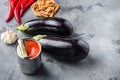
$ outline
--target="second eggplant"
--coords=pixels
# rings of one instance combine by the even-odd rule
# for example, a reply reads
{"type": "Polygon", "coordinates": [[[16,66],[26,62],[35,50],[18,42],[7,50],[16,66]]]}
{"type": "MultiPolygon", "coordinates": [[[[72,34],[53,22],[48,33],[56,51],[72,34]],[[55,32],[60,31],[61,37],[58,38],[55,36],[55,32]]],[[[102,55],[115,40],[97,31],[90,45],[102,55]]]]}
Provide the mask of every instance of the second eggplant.
{"type": "MultiPolygon", "coordinates": [[[[43,51],[53,56],[53,57],[57,57],[55,58],[65,60],[72,61],[76,61],[81,60],[87,57],[88,55],[89,50],[89,46],[88,43],[81,39],[64,38],[54,37],[45,37],[47,38],[40,39],[39,43],[40,42],[42,46],[42,51],[43,51]]],[[[35,37],[34,36],[34,40],[36,37],[36,40],[39,40],[38,37],[39,36],[35,37]]]]}
{"type": "Polygon", "coordinates": [[[47,35],[48,36],[64,36],[62,37],[66,36],[70,36],[73,32],[73,27],[71,23],[67,20],[62,18],[55,17],[53,18],[48,18],[40,19],[36,19],[30,20],[21,25],[17,27],[16,26],[16,30],[18,30],[26,34],[34,36],[34,35],[43,34],[47,35]]]}

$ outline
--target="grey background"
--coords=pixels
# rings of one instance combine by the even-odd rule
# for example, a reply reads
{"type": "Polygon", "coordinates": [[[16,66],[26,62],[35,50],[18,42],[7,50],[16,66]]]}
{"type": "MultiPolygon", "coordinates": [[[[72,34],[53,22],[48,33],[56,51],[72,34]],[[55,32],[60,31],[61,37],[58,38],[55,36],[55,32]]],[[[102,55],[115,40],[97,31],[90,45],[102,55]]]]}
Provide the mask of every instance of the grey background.
{"type": "MultiPolygon", "coordinates": [[[[77,33],[82,34],[81,36],[89,43],[90,47],[90,49],[89,56],[85,59],[76,63],[66,63],[58,61],[44,54],[42,54],[42,62],[43,64],[38,74],[30,76],[23,74],[20,70],[17,59],[16,54],[15,48],[15,44],[13,45],[7,45],[2,42],[0,42],[0,80],[120,80],[120,0],[55,0],[60,6],[61,9],[58,12],[55,16],[61,17],[67,19],[72,23],[74,27],[74,31],[77,33]]],[[[5,21],[8,11],[8,5],[7,0],[1,0],[0,3],[0,34],[4,31],[6,30],[6,25],[10,25],[9,29],[14,30],[15,30],[15,26],[17,26],[16,22],[13,18],[9,23],[6,24],[5,21]]],[[[21,18],[23,23],[24,22],[30,19],[36,18],[35,16],[30,9],[26,11],[26,12],[22,18],[21,18]]],[[[26,36],[25,36],[19,32],[17,32],[19,38],[26,38],[26,36]]]]}

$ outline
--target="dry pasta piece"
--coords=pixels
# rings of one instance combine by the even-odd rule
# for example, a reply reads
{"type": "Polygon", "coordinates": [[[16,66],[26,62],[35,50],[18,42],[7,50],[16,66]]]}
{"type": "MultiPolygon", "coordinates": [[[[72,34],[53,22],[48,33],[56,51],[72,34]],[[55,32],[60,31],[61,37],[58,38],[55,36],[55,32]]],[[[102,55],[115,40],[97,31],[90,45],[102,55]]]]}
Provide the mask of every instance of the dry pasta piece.
{"type": "Polygon", "coordinates": [[[54,11],[52,11],[49,17],[53,17],[54,13],[54,11]]]}
{"type": "Polygon", "coordinates": [[[46,12],[50,13],[51,11],[51,7],[48,7],[46,10],[46,12]]]}
{"type": "Polygon", "coordinates": [[[59,8],[59,6],[56,6],[55,11],[56,13],[59,8]]]}
{"type": "Polygon", "coordinates": [[[36,1],[36,2],[32,4],[31,8],[35,15],[39,17],[53,17],[55,13],[59,10],[59,6],[56,4],[54,0],[40,0],[36,1]]]}
{"type": "Polygon", "coordinates": [[[47,15],[48,15],[48,13],[44,11],[40,11],[42,14],[47,15]]]}

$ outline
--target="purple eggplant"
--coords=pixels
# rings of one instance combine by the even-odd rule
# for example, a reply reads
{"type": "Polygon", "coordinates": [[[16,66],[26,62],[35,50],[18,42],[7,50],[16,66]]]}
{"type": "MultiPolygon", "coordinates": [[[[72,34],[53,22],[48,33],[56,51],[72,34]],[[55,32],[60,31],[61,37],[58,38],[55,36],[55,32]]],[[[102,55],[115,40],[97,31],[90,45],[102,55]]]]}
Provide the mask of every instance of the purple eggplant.
{"type": "Polygon", "coordinates": [[[51,18],[37,19],[30,20],[21,25],[17,27],[16,26],[16,30],[18,30],[26,34],[34,36],[34,35],[43,34],[47,35],[48,36],[70,36],[73,32],[73,27],[71,23],[67,20],[62,18],[60,18],[54,17],[56,18],[51,18]]]}
{"type": "MultiPolygon", "coordinates": [[[[42,46],[42,51],[48,53],[50,55],[59,59],[71,61],[77,60],[75,61],[81,60],[87,57],[88,55],[89,49],[89,47],[88,43],[83,40],[78,38],[74,39],[75,38],[71,39],[73,38],[67,38],[53,37],[47,37],[40,39],[40,42],[42,46]]],[[[39,40],[37,36],[36,39],[37,40],[39,40]]],[[[35,37],[34,38],[35,40],[35,37]]]]}

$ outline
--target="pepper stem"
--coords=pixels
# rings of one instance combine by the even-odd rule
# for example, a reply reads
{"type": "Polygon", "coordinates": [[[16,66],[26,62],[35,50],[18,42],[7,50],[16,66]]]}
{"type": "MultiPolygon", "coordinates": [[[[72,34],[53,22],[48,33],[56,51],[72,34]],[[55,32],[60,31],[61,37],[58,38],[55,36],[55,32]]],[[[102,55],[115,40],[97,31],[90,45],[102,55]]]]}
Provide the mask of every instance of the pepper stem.
{"type": "Polygon", "coordinates": [[[30,26],[26,26],[20,25],[21,26],[17,26],[16,29],[17,30],[22,32],[23,34],[24,32],[24,31],[28,29],[29,27],[30,26]]]}
{"type": "Polygon", "coordinates": [[[37,41],[38,41],[43,38],[48,36],[46,35],[37,35],[32,38],[37,41]]]}

